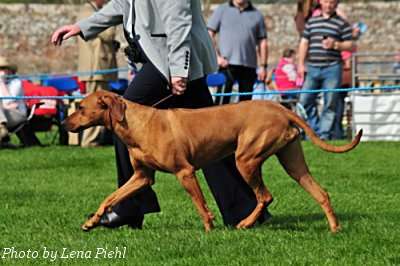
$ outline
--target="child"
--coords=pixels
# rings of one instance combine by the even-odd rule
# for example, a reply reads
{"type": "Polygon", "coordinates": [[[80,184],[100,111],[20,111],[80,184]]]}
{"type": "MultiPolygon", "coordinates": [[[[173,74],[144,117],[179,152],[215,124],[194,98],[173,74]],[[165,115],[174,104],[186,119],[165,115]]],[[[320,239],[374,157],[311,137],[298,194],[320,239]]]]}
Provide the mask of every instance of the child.
{"type": "MultiPolygon", "coordinates": [[[[283,56],[280,60],[276,68],[275,73],[275,81],[277,90],[282,91],[295,90],[299,88],[297,81],[297,71],[295,63],[296,53],[293,49],[284,49],[283,56]]],[[[291,100],[297,98],[297,94],[282,94],[282,99],[287,99],[291,100]]]]}

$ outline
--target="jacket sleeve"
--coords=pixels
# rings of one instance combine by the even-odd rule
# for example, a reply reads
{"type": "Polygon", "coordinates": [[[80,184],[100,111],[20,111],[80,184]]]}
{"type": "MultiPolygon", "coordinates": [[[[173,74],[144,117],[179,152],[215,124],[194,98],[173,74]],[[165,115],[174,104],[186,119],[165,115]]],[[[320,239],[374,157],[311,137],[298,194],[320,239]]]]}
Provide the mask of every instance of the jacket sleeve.
{"type": "Polygon", "coordinates": [[[165,26],[165,32],[167,36],[167,42],[170,76],[188,77],[190,63],[191,49],[191,37],[192,19],[191,0],[154,0],[162,21],[165,26]]]}
{"type": "Polygon", "coordinates": [[[123,21],[123,10],[124,6],[123,2],[127,0],[112,0],[107,3],[104,7],[89,17],[84,19],[80,20],[76,23],[81,30],[83,40],[89,40],[94,38],[100,33],[110,27],[121,24],[123,21]]]}

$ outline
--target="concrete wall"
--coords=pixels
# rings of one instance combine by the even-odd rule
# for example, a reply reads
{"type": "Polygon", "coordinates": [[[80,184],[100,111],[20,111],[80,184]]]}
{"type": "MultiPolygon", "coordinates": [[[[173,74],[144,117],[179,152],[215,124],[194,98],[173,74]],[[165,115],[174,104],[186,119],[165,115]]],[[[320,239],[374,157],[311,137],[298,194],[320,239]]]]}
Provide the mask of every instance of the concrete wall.
{"type": "MultiPolygon", "coordinates": [[[[0,54],[8,55],[12,62],[18,65],[20,73],[44,72],[58,72],[74,71],[76,67],[77,50],[76,40],[68,40],[61,48],[50,45],[50,36],[53,30],[62,25],[75,22],[79,6],[59,5],[47,5],[33,4],[29,5],[19,4],[8,5],[0,4],[0,54]]],[[[372,2],[367,4],[356,3],[348,4],[342,4],[342,8],[348,15],[350,22],[363,21],[368,25],[369,29],[359,42],[359,51],[392,52],[400,50],[400,2],[372,2]]],[[[284,48],[297,46],[298,38],[295,28],[293,18],[295,11],[295,4],[271,4],[257,6],[267,16],[270,50],[270,63],[274,64],[284,48]]],[[[122,51],[118,55],[121,67],[126,65],[122,51]]],[[[121,33],[119,39],[123,39],[121,33]]]]}

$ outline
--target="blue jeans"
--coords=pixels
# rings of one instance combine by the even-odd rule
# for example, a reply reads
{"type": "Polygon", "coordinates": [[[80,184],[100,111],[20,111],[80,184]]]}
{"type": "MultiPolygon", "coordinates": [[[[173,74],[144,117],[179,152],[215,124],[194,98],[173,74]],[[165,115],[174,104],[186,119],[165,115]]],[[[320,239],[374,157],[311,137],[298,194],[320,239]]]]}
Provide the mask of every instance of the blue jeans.
{"type": "MultiPolygon", "coordinates": [[[[338,93],[328,92],[330,93],[324,93],[324,102],[321,115],[318,118],[318,113],[316,100],[318,95],[317,93],[302,93],[300,97],[300,102],[306,110],[309,125],[313,128],[322,139],[331,139],[332,135],[333,127],[335,120],[336,106],[338,97],[338,93]]],[[[325,67],[314,67],[309,65],[307,75],[303,86],[303,90],[332,89],[340,88],[342,76],[342,63],[338,63],[333,65],[325,67]]]]}

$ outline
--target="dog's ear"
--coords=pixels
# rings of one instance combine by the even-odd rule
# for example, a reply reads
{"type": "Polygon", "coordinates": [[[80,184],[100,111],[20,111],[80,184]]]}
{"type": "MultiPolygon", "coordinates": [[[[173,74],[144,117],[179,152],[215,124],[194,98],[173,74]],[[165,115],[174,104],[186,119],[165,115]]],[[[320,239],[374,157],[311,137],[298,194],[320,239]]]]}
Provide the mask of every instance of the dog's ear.
{"type": "Polygon", "coordinates": [[[101,108],[102,109],[108,109],[108,105],[107,102],[110,102],[105,98],[108,96],[100,96],[99,98],[98,96],[97,103],[101,108]]]}
{"type": "Polygon", "coordinates": [[[115,95],[116,96],[104,95],[98,98],[98,103],[101,107],[103,109],[108,109],[110,113],[110,115],[114,121],[122,122],[124,120],[125,116],[126,105],[122,98],[122,97],[115,95]]]}

